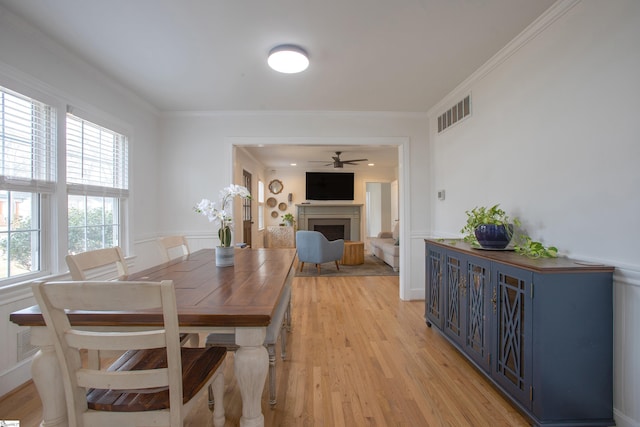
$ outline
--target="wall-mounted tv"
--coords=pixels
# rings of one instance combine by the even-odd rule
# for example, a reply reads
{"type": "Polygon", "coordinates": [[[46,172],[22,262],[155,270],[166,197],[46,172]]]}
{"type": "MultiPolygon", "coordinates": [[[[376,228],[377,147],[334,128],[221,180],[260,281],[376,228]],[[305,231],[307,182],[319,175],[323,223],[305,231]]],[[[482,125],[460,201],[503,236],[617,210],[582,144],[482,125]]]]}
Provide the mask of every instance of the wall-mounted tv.
{"type": "Polygon", "coordinates": [[[316,172],[306,172],[306,200],[354,200],[354,173],[338,172],[340,173],[316,172]]]}

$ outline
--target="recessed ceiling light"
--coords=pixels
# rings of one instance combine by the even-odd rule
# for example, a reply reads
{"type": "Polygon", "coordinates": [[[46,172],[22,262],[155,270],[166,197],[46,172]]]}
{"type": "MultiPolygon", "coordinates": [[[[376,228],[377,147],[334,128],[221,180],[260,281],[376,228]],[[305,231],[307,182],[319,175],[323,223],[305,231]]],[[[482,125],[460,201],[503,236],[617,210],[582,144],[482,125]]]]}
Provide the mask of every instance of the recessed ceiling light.
{"type": "Polygon", "coordinates": [[[376,164],[372,163],[368,163],[368,166],[373,166],[376,164]]]}
{"type": "Polygon", "coordinates": [[[290,166],[295,166],[298,164],[294,163],[290,163],[290,166]]]}
{"type": "Polygon", "coordinates": [[[303,72],[309,65],[309,60],[306,51],[299,46],[291,45],[280,45],[275,47],[269,52],[268,61],[268,65],[273,69],[279,72],[289,74],[303,72]]]}

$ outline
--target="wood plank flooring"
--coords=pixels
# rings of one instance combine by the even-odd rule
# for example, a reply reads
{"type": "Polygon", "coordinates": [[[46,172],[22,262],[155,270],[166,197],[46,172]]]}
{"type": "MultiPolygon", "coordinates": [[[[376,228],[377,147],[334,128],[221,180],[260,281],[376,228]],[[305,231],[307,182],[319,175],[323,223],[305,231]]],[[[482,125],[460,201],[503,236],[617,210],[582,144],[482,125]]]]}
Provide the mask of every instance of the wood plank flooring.
{"type": "MultiPolygon", "coordinates": [[[[263,409],[266,426],[475,426],[528,426],[527,421],[434,329],[427,328],[423,319],[424,301],[403,302],[398,299],[398,277],[372,277],[297,277],[293,283],[293,326],[288,338],[287,359],[283,362],[278,355],[277,368],[278,403],[274,410],[269,407],[267,386],[263,395],[263,409]]],[[[0,399],[0,419],[21,419],[21,427],[36,427],[42,415],[39,398],[32,384],[28,384],[0,399]]],[[[238,425],[242,410],[239,390],[233,376],[233,354],[227,356],[225,406],[228,427],[238,425]]],[[[212,425],[205,400],[186,420],[185,427],[197,427],[212,425]]]]}

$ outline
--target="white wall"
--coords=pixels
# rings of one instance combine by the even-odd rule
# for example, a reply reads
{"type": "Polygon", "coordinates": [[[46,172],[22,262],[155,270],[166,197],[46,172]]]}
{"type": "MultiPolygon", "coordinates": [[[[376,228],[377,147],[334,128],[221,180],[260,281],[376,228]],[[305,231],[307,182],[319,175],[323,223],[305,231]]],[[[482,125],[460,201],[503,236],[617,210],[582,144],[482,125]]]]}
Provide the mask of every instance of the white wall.
{"type": "MultiPolygon", "coordinates": [[[[127,217],[132,231],[124,243],[128,256],[139,255],[134,260],[133,270],[148,265],[157,259],[154,239],[159,229],[158,212],[161,208],[158,196],[158,155],[155,147],[159,138],[157,114],[149,105],[107,78],[103,74],[55,44],[47,37],[4,9],[0,5],[0,85],[21,91],[35,91],[47,97],[47,101],[53,100],[60,114],[64,116],[67,104],[82,110],[95,117],[127,130],[130,144],[130,188],[131,194],[127,217]]],[[[16,363],[16,338],[18,331],[22,329],[8,321],[11,312],[34,304],[30,288],[25,284],[21,284],[0,290],[0,340],[3,344],[0,353],[0,396],[31,378],[28,361],[16,363]]],[[[63,253],[56,253],[51,271],[53,275],[67,272],[63,253]]],[[[51,246],[55,247],[57,239],[52,238],[51,246]]],[[[64,183],[61,191],[64,198],[64,183]]]]}
{"type": "MultiPolygon", "coordinates": [[[[399,145],[399,170],[387,171],[384,180],[391,181],[397,176],[401,190],[401,235],[406,236],[401,242],[400,291],[403,299],[424,299],[424,239],[428,234],[428,217],[430,197],[426,196],[428,177],[426,165],[428,158],[427,132],[428,128],[426,115],[403,113],[253,112],[212,112],[207,113],[166,113],[162,122],[161,160],[163,175],[160,179],[160,187],[172,201],[163,205],[160,220],[161,230],[178,230],[194,239],[200,238],[210,246],[215,246],[214,231],[208,222],[194,213],[192,206],[203,197],[216,198],[219,191],[231,182],[234,166],[231,160],[234,146],[262,144],[333,145],[399,145]],[[412,183],[417,183],[414,191],[412,183]]],[[[266,170],[266,184],[275,177],[282,180],[285,188],[277,200],[282,202],[290,191],[294,194],[294,204],[304,201],[303,183],[296,178],[304,176],[299,171],[290,176],[282,169],[274,174],[266,170]]],[[[367,171],[356,177],[356,203],[364,203],[366,181],[383,181],[376,173],[367,171]]],[[[293,211],[291,205],[286,212],[293,211]]]]}
{"type": "Polygon", "coordinates": [[[542,28],[542,22],[478,71],[429,113],[434,130],[437,116],[466,94],[472,93],[472,113],[469,118],[438,135],[431,134],[432,190],[446,189],[446,200],[433,202],[432,219],[434,235],[457,236],[465,220],[465,209],[498,203],[510,213],[520,218],[532,237],[557,246],[563,254],[616,266],[614,290],[615,352],[615,413],[618,426],[640,426],[640,170],[638,163],[640,159],[640,48],[640,2],[634,0],[596,1],[557,3],[558,8],[569,7],[566,13],[537,35],[534,30],[542,28]]]}
{"type": "MultiPolygon", "coordinates": [[[[280,211],[277,204],[275,208],[266,210],[266,225],[277,225],[282,222],[281,215],[285,213],[291,213],[297,217],[297,213],[296,204],[308,202],[305,198],[305,172],[312,169],[307,169],[303,166],[296,166],[289,168],[284,168],[276,170],[272,169],[268,169],[266,173],[267,179],[266,184],[275,179],[279,179],[283,184],[284,188],[281,193],[274,195],[267,190],[266,197],[274,197],[279,205],[282,201],[288,205],[286,211],[280,211]],[[272,218],[270,214],[274,209],[279,214],[277,218],[272,218]],[[288,203],[288,194],[292,193],[292,202],[288,203]]],[[[339,203],[352,204],[365,204],[366,200],[366,182],[371,180],[382,181],[390,181],[394,179],[394,169],[382,169],[368,168],[365,170],[360,170],[354,171],[354,201],[342,201],[339,203]]],[[[315,204],[330,203],[336,202],[310,201],[315,204]]],[[[365,219],[363,218],[361,224],[363,228],[365,219]]],[[[364,227],[359,235],[363,236],[364,227]]],[[[352,172],[345,169],[344,172],[352,172]]]]}

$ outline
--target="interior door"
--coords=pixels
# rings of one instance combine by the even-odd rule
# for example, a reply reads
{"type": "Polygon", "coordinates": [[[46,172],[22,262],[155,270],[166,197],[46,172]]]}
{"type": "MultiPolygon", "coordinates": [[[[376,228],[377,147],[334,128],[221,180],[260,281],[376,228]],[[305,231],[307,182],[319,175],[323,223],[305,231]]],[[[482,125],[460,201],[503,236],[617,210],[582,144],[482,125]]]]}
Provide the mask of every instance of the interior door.
{"type": "MultiPolygon", "coordinates": [[[[243,235],[243,239],[242,241],[251,247],[252,237],[252,199],[242,199],[242,205],[243,219],[242,223],[243,235]]],[[[252,185],[252,175],[247,171],[243,169],[243,184],[251,193],[252,185]]]]}

